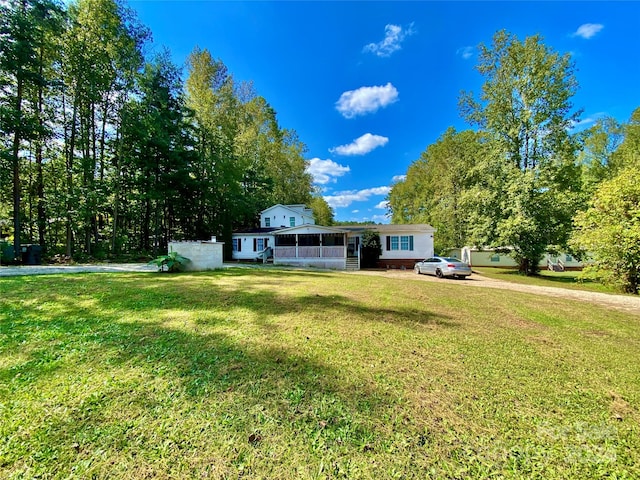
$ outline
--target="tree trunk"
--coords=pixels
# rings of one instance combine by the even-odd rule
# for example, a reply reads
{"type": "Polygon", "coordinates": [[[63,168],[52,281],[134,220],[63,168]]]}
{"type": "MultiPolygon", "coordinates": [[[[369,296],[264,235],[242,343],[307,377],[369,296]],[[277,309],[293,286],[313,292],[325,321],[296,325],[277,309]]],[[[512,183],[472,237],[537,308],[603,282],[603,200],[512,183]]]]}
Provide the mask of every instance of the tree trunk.
{"type": "Polygon", "coordinates": [[[16,103],[17,121],[15,125],[15,129],[13,141],[12,158],[13,203],[14,237],[14,258],[21,258],[21,244],[20,240],[21,234],[21,221],[20,217],[21,203],[20,165],[19,153],[20,147],[20,135],[22,111],[23,80],[20,68],[18,69],[17,78],[17,88],[16,103]]]}

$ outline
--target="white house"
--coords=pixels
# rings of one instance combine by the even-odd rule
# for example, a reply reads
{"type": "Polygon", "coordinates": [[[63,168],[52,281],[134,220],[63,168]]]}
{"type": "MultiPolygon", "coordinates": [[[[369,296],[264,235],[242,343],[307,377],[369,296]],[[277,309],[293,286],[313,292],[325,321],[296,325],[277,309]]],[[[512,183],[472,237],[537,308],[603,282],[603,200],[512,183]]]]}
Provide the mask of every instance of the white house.
{"type": "MultiPolygon", "coordinates": [[[[483,249],[476,247],[466,246],[460,249],[453,249],[450,253],[450,255],[463,261],[474,267],[519,268],[516,262],[504,249],[495,249],[489,248],[483,249]]],[[[580,270],[586,265],[590,263],[587,259],[584,263],[567,253],[561,252],[557,254],[546,253],[539,262],[539,268],[560,271],[567,270],[580,270]]]]}
{"type": "Polygon", "coordinates": [[[364,225],[331,227],[315,225],[311,210],[302,205],[276,205],[261,212],[260,228],[251,230],[234,232],[232,239],[234,260],[256,260],[272,254],[274,264],[305,266],[343,270],[347,269],[354,270],[360,269],[361,247],[361,237],[365,231],[371,230],[379,233],[382,244],[382,253],[379,258],[377,266],[383,268],[413,268],[415,262],[434,255],[433,238],[435,229],[429,225],[364,225]]]}

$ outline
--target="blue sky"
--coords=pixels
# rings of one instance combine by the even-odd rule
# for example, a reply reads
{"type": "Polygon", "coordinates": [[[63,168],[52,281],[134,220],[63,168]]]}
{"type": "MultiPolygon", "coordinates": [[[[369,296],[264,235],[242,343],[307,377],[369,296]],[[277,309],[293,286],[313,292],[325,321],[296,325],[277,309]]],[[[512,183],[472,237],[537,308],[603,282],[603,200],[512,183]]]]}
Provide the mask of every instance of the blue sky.
{"type": "Polygon", "coordinates": [[[166,46],[180,66],[195,46],[208,49],[214,57],[223,61],[237,81],[253,81],[257,93],[265,98],[277,112],[280,126],[295,130],[308,148],[306,156],[318,187],[335,211],[337,220],[388,222],[384,200],[392,184],[450,125],[459,130],[470,128],[459,115],[457,104],[461,89],[479,93],[483,78],[475,71],[478,43],[490,44],[495,31],[505,29],[521,38],[540,33],[548,46],[561,53],[571,53],[577,66],[576,73],[580,88],[573,100],[576,109],[582,109],[582,125],[586,126],[605,114],[626,122],[634,109],[640,106],[640,2],[505,2],[337,2],[293,2],[129,1],[130,5],[153,34],[154,42],[148,53],[166,46]]]}

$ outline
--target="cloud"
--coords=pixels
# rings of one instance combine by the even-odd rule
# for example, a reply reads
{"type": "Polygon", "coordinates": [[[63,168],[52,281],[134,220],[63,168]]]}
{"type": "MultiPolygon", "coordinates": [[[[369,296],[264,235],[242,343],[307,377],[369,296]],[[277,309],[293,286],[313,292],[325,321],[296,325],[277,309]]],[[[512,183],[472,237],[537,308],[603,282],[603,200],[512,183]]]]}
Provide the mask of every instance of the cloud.
{"type": "Polygon", "coordinates": [[[322,185],[332,182],[335,183],[337,179],[350,171],[350,167],[341,165],[329,159],[323,160],[319,158],[314,158],[310,160],[307,168],[307,172],[312,175],[314,183],[322,185]]]}
{"type": "Polygon", "coordinates": [[[389,204],[388,200],[384,200],[380,202],[373,208],[378,209],[386,210],[389,208],[389,204]]]}
{"type": "Polygon", "coordinates": [[[459,48],[456,52],[456,54],[460,55],[465,60],[469,59],[473,56],[474,52],[474,47],[472,46],[467,46],[459,48]]]}
{"type": "Polygon", "coordinates": [[[590,39],[598,33],[604,28],[605,25],[599,24],[585,23],[587,24],[580,25],[576,31],[571,36],[578,36],[584,39],[590,39]]]}
{"type": "Polygon", "coordinates": [[[372,221],[376,223],[388,223],[390,218],[390,216],[388,215],[373,215],[372,217],[372,221]]]}
{"type": "Polygon", "coordinates": [[[577,129],[586,128],[594,124],[608,115],[604,112],[598,112],[587,117],[579,121],[574,122],[570,125],[572,129],[577,129]]]}
{"type": "Polygon", "coordinates": [[[407,37],[415,33],[413,27],[414,23],[412,23],[405,29],[398,25],[389,24],[385,26],[385,36],[383,40],[377,43],[370,43],[363,48],[363,52],[370,52],[380,57],[388,57],[397,51],[401,49],[401,44],[405,39],[407,37]]]}
{"type": "Polygon", "coordinates": [[[360,212],[358,209],[355,209],[354,211],[353,209],[351,213],[356,214],[360,212]]]}
{"type": "Polygon", "coordinates": [[[377,187],[356,191],[347,191],[337,192],[333,195],[323,197],[332,208],[343,207],[348,207],[354,202],[367,201],[370,197],[374,196],[387,195],[390,191],[390,187],[384,186],[386,187],[377,187]]]}
{"type": "Polygon", "coordinates": [[[406,175],[397,175],[392,177],[392,182],[395,183],[406,180],[406,175]]]}
{"type": "Polygon", "coordinates": [[[362,87],[358,89],[343,92],[336,104],[336,108],[344,117],[349,119],[357,116],[375,112],[379,109],[391,104],[398,100],[398,91],[390,82],[383,86],[362,87]]]}
{"type": "Polygon", "coordinates": [[[390,139],[379,135],[374,135],[370,133],[366,133],[349,144],[340,146],[330,149],[330,152],[345,156],[362,155],[366,154],[379,147],[386,145],[390,139]]]}

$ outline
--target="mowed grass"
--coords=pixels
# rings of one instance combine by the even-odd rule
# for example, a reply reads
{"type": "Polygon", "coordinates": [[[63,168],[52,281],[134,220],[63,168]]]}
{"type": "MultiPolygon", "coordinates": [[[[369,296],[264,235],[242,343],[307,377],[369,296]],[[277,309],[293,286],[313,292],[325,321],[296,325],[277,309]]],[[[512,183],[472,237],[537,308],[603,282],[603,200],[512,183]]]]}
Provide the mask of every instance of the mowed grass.
{"type": "Polygon", "coordinates": [[[573,271],[555,272],[547,270],[541,270],[538,275],[532,276],[527,276],[519,273],[517,269],[512,269],[489,267],[474,267],[473,270],[485,277],[515,283],[540,286],[566,288],[576,290],[592,291],[592,292],[620,294],[613,286],[605,285],[589,278],[584,278],[581,271],[573,271]]]}
{"type": "Polygon", "coordinates": [[[90,478],[157,479],[248,478],[283,479],[328,478],[640,478],[640,318],[581,303],[493,289],[469,289],[454,282],[434,282],[326,272],[232,269],[218,272],[191,274],[80,274],[0,279],[0,478],[85,479],[90,478]]]}

